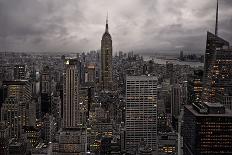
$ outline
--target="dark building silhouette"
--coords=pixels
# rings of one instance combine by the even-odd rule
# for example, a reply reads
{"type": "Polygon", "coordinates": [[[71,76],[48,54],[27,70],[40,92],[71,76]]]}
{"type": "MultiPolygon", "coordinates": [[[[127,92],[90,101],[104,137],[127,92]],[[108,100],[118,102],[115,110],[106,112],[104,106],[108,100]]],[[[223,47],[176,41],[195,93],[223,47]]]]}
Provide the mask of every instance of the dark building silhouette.
{"type": "Polygon", "coordinates": [[[50,113],[51,111],[51,77],[50,68],[47,66],[46,65],[43,69],[43,70],[41,74],[41,82],[40,80],[41,84],[41,112],[42,116],[46,113],[50,113]]]}
{"type": "Polygon", "coordinates": [[[203,103],[196,103],[192,105],[186,105],[184,109],[184,118],[183,133],[184,151],[184,155],[219,155],[232,154],[232,131],[231,133],[232,125],[232,112],[228,109],[225,108],[222,104],[216,103],[210,103],[207,102],[203,103]]]}

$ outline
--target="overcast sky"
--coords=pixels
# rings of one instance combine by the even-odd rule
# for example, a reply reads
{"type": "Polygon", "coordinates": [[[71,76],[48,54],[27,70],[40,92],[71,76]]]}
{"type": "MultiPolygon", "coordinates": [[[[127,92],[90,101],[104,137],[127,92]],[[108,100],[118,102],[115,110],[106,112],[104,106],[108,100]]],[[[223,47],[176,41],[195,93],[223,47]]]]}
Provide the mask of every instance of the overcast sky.
{"type": "MultiPolygon", "coordinates": [[[[100,43],[102,35],[105,29],[105,22],[107,10],[109,14],[109,30],[112,36],[114,52],[119,50],[128,51],[133,50],[142,52],[147,50],[162,51],[197,50],[205,50],[206,33],[208,30],[214,32],[215,18],[216,0],[0,0],[0,51],[5,50],[41,52],[79,52],[100,49],[100,43]]],[[[232,43],[232,0],[219,0],[219,35],[232,43]]]]}

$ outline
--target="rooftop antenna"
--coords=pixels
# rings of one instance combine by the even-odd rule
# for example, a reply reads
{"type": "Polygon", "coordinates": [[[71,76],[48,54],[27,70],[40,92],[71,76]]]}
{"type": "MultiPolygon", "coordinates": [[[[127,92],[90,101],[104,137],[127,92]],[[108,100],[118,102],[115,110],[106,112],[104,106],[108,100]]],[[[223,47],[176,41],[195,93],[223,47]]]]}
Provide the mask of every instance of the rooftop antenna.
{"type": "Polygon", "coordinates": [[[217,0],[217,4],[216,13],[216,18],[215,31],[215,35],[218,36],[218,0],[217,0]]]}

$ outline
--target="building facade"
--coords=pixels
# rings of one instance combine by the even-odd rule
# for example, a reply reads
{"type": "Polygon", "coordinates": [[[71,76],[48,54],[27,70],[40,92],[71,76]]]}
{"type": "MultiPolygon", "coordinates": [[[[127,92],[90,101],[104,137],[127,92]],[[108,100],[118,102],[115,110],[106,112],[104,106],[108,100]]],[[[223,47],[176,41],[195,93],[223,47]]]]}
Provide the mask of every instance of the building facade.
{"type": "Polygon", "coordinates": [[[132,152],[136,151],[136,149],[140,147],[140,144],[145,143],[146,147],[152,150],[152,151],[156,151],[157,145],[157,78],[152,76],[128,76],[126,79],[126,135],[125,139],[126,143],[126,152],[132,152]]]}
{"type": "Polygon", "coordinates": [[[74,59],[69,59],[65,61],[64,79],[63,92],[63,128],[75,128],[79,127],[80,123],[80,115],[79,96],[79,83],[77,65],[77,61],[74,59]]]}
{"type": "Polygon", "coordinates": [[[190,105],[186,105],[184,111],[184,124],[183,129],[184,155],[219,155],[232,154],[232,131],[231,133],[232,125],[232,112],[228,109],[225,108],[222,104],[216,103],[212,103],[204,102],[206,103],[201,103],[190,105]]]}

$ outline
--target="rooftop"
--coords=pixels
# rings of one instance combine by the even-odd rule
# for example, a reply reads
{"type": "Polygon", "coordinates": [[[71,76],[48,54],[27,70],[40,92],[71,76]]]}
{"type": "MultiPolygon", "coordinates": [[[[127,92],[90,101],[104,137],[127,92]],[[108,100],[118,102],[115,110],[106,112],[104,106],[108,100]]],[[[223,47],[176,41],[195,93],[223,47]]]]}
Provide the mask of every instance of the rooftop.
{"type": "MultiPolygon", "coordinates": [[[[225,113],[221,113],[217,114],[213,113],[214,114],[210,113],[200,113],[194,109],[192,105],[186,105],[185,108],[186,108],[190,111],[196,116],[205,116],[209,117],[207,116],[216,117],[220,117],[218,116],[225,117],[232,117],[232,111],[226,108],[225,111],[225,113]]],[[[214,106],[212,107],[216,107],[216,105],[211,105],[211,107],[214,106]]]]}

